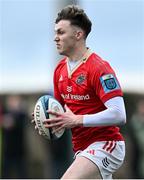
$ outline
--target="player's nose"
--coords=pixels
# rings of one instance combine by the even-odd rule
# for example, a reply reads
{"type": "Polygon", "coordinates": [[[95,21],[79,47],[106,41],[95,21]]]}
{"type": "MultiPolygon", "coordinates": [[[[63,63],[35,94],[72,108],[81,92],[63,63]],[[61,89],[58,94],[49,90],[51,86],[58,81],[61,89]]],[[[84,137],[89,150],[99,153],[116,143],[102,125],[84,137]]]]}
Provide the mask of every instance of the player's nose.
{"type": "Polygon", "coordinates": [[[56,35],[55,34],[54,40],[55,42],[59,41],[59,37],[56,35]]]}

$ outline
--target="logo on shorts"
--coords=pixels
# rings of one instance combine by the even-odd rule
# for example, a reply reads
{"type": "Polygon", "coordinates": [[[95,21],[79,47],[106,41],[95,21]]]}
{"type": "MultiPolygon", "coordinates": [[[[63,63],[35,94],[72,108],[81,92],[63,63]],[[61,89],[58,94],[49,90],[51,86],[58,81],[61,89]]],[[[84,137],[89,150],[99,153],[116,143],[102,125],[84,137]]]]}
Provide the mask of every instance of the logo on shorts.
{"type": "Polygon", "coordinates": [[[103,166],[106,168],[107,168],[110,163],[109,162],[106,156],[102,161],[103,166]]]}
{"type": "Polygon", "coordinates": [[[95,155],[95,150],[93,149],[89,150],[86,152],[92,155],[95,155]]]}

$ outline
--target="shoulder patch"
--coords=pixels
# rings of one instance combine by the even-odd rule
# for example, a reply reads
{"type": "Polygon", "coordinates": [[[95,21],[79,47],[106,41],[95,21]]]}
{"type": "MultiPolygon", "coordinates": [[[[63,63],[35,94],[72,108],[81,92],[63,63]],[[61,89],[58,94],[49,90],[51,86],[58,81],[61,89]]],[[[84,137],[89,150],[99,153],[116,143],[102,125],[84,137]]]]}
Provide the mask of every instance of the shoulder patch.
{"type": "Polygon", "coordinates": [[[100,79],[104,92],[107,93],[114,90],[120,89],[120,86],[116,78],[113,74],[106,74],[108,75],[104,75],[100,77],[100,79]]]}

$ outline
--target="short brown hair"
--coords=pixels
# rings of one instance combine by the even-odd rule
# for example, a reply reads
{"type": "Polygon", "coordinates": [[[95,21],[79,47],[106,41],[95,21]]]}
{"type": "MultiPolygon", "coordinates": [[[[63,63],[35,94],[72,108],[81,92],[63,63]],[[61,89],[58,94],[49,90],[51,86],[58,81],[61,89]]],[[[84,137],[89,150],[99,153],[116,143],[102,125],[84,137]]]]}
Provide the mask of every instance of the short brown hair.
{"type": "Polygon", "coordinates": [[[85,37],[87,37],[91,30],[91,28],[92,24],[90,20],[84,11],[84,10],[79,8],[78,6],[74,5],[68,5],[59,12],[55,22],[56,24],[61,20],[68,20],[72,23],[70,24],[73,25],[80,27],[83,31],[84,29],[85,35],[85,37]]]}

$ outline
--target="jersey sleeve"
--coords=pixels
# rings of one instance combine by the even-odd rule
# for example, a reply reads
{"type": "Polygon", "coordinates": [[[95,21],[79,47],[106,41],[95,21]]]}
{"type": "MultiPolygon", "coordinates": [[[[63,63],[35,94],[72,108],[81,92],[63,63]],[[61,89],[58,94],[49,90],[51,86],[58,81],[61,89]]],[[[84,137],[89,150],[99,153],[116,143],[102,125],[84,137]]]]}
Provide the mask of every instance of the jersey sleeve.
{"type": "Polygon", "coordinates": [[[108,100],[114,97],[119,96],[123,96],[123,94],[119,83],[115,73],[113,69],[111,67],[108,62],[104,61],[97,67],[93,67],[93,73],[91,73],[91,84],[94,89],[94,90],[96,94],[103,103],[104,103],[108,100]]]}
{"type": "Polygon", "coordinates": [[[53,85],[54,83],[54,97],[60,102],[63,107],[64,107],[64,102],[59,91],[58,87],[58,83],[60,76],[60,65],[59,63],[54,72],[53,85]]]}

